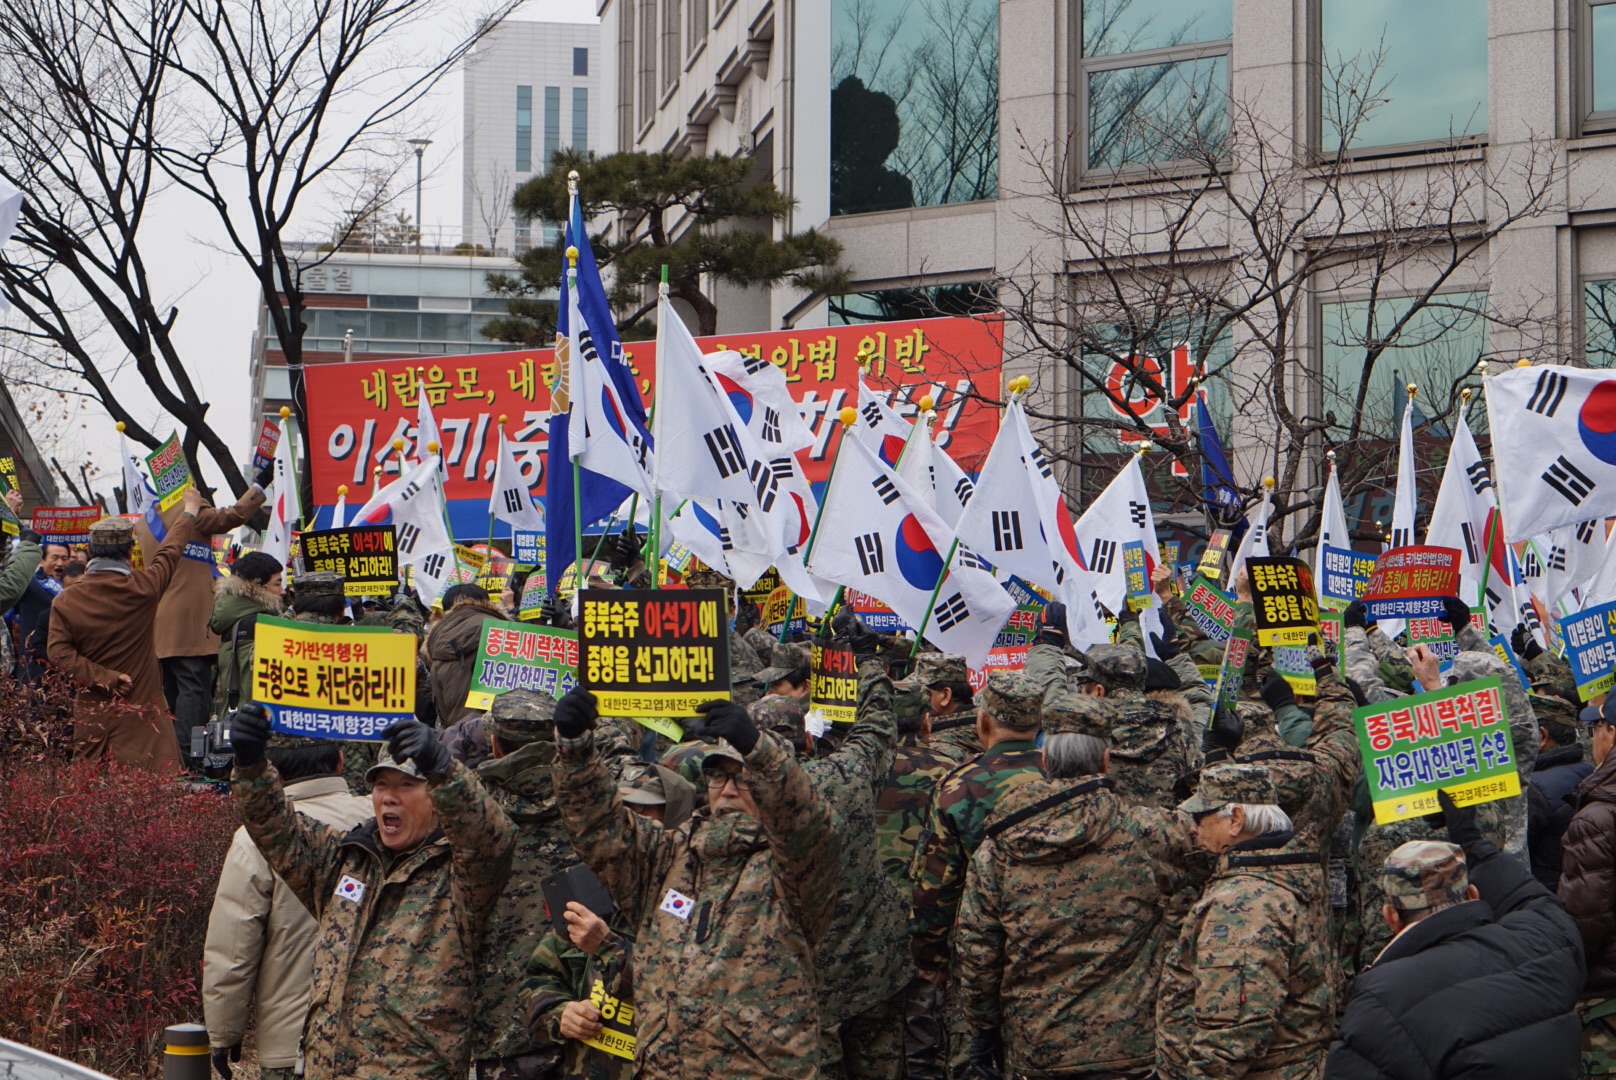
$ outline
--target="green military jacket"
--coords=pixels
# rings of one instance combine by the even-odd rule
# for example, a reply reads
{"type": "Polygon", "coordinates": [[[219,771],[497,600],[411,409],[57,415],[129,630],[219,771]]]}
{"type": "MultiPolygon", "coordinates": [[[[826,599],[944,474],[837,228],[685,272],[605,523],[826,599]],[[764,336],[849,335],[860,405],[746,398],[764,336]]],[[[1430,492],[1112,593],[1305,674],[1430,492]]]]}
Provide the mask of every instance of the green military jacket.
{"type": "Polygon", "coordinates": [[[950,941],[965,883],[967,868],[983,837],[987,817],[1000,797],[1022,784],[1042,777],[1042,755],[1033,739],[1003,741],[950,772],[940,782],[910,870],[913,887],[909,927],[911,955],[920,971],[940,974],[948,971],[950,941]]]}
{"type": "Polygon", "coordinates": [[[463,1080],[469,1070],[476,945],[508,875],[513,844],[512,823],[473,775],[456,761],[443,779],[427,782],[440,830],[411,851],[394,855],[380,844],[374,819],[345,833],[295,812],[285,798],[278,773],[266,763],[234,770],[232,787],[247,829],[266,861],[316,918],[318,925],[310,1006],[304,1034],[305,1080],[357,1077],[463,1080]]]}
{"type": "Polygon", "coordinates": [[[933,795],[941,779],[959,763],[937,748],[923,744],[917,733],[899,737],[891,769],[874,807],[877,848],[883,867],[903,899],[912,896],[911,864],[928,816],[933,795]]]}
{"type": "MultiPolygon", "coordinates": [[[[633,1009],[632,942],[614,917],[612,929],[592,958],[553,930],[545,931],[532,951],[521,993],[524,1010],[536,1044],[554,1053],[554,1072],[544,1074],[562,1080],[631,1080],[634,1060],[561,1035],[559,1026],[561,1014],[569,1002],[594,1000],[600,1010],[609,1000],[620,1021],[623,1008],[633,1009]]],[[[625,1022],[634,1027],[632,1012],[625,1022]]]]}

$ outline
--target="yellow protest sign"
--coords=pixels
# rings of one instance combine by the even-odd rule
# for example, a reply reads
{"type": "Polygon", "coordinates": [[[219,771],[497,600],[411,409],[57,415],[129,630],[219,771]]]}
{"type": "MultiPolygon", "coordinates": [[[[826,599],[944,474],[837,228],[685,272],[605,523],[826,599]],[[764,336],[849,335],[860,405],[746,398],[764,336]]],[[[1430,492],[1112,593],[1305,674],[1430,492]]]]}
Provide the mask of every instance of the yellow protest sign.
{"type": "Polygon", "coordinates": [[[252,699],[270,710],[277,730],[290,734],[345,740],[380,741],[382,732],[395,721],[414,718],[417,640],[414,635],[395,633],[388,627],[327,626],[260,615],[255,625],[252,699]]]}

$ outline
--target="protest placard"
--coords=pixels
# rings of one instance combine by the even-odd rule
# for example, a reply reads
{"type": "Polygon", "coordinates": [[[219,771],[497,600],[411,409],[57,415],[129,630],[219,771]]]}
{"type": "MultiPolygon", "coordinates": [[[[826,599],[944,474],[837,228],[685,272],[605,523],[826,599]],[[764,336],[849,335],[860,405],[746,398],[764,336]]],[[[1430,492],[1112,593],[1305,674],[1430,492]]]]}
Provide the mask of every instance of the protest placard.
{"type": "Polygon", "coordinates": [[[872,631],[889,634],[906,633],[913,631],[888,605],[872,596],[849,588],[844,591],[843,605],[856,615],[872,631]]]}
{"type": "Polygon", "coordinates": [[[632,1061],[636,1051],[636,1037],[634,1033],[634,1004],[630,1001],[621,999],[608,993],[601,977],[593,973],[594,960],[590,959],[587,969],[592,980],[589,1001],[596,1009],[601,1028],[600,1032],[590,1038],[581,1040],[584,1044],[616,1057],[632,1061]]]}
{"type": "Polygon", "coordinates": [[[1129,609],[1136,612],[1142,611],[1151,605],[1152,591],[1143,543],[1139,541],[1130,541],[1123,544],[1123,560],[1126,592],[1125,601],[1129,609]]]}
{"type": "Polygon", "coordinates": [[[256,474],[270,465],[279,441],[280,431],[279,423],[274,418],[265,418],[262,423],[259,436],[255,446],[252,464],[252,472],[256,474]]]}
{"type": "Polygon", "coordinates": [[[399,577],[393,525],[363,526],[305,532],[300,535],[305,572],[334,572],[344,577],[344,595],[354,597],[391,595],[398,585],[399,577]]]}
{"type": "Polygon", "coordinates": [[[39,507],[34,510],[31,525],[33,530],[41,535],[41,542],[66,545],[77,544],[88,544],[88,527],[105,515],[100,506],[74,506],[70,507],[39,507]]]}
{"type": "Polygon", "coordinates": [[[1416,618],[1441,615],[1444,611],[1443,598],[1458,594],[1460,553],[1455,549],[1432,546],[1415,545],[1396,548],[1386,552],[1377,559],[1366,590],[1361,597],[1372,620],[1416,618]]]}
{"type": "Polygon", "coordinates": [[[986,684],[989,674],[995,671],[1018,671],[1024,668],[1028,646],[1014,646],[1006,648],[994,648],[989,654],[983,668],[967,668],[967,680],[974,694],[979,692],[986,684]]]}
{"type": "Polygon", "coordinates": [[[414,719],[417,639],[413,634],[397,634],[387,627],[327,626],[260,615],[255,623],[252,699],[270,710],[276,729],[291,734],[345,740],[380,741],[384,730],[397,720],[414,719]]]}
{"type": "Polygon", "coordinates": [[[186,489],[192,482],[191,473],[176,431],[170,437],[146,458],[158,500],[158,511],[165,511],[180,501],[186,489]]]}
{"type": "MultiPolygon", "coordinates": [[[[1161,541],[1158,545],[1158,553],[1159,557],[1157,565],[1175,569],[1175,575],[1179,560],[1181,545],[1178,541],[1161,541]]],[[[1172,583],[1177,586],[1177,580],[1172,583]]]]}
{"type": "Polygon", "coordinates": [[[545,576],[543,570],[533,570],[525,581],[519,602],[518,617],[522,622],[537,621],[542,615],[542,608],[547,595],[545,576]]]}
{"type": "Polygon", "coordinates": [[[1446,791],[1457,805],[1464,806],[1512,797],[1521,791],[1499,676],[1491,676],[1438,690],[1357,708],[1353,713],[1376,822],[1383,824],[1436,812],[1438,790],[1446,791]]]}
{"type": "Polygon", "coordinates": [[[1318,632],[1318,609],[1313,588],[1313,573],[1303,560],[1288,557],[1248,558],[1247,565],[1251,590],[1257,643],[1266,646],[1305,646],[1318,632]]]}
{"type": "Polygon", "coordinates": [[[518,530],[513,532],[512,541],[512,561],[521,566],[533,567],[543,565],[547,541],[543,532],[518,530]]]}
{"type": "Polygon", "coordinates": [[[15,483],[8,477],[4,471],[0,469],[0,532],[12,537],[18,537],[21,533],[21,522],[3,497],[11,491],[17,490],[15,483]]]}
{"type": "Polygon", "coordinates": [[[1197,572],[1209,581],[1216,582],[1222,579],[1224,558],[1231,538],[1231,530],[1217,529],[1209,538],[1198,565],[1197,572]]]}
{"type": "Polygon", "coordinates": [[[579,644],[577,631],[534,626],[487,617],[482,622],[476,659],[465,704],[469,709],[488,710],[498,695],[513,689],[540,691],[558,698],[578,685],[579,644]]]}
{"type": "Polygon", "coordinates": [[[1452,631],[1447,623],[1437,618],[1410,619],[1407,623],[1408,640],[1410,647],[1424,645],[1443,663],[1449,662],[1457,655],[1459,648],[1452,631]]]}
{"type": "Polygon", "coordinates": [[[1319,590],[1320,606],[1343,608],[1363,596],[1368,587],[1375,563],[1374,557],[1343,549],[1326,546],[1324,550],[1323,565],[1316,577],[1319,590]]]}
{"type": "Polygon", "coordinates": [[[637,718],[696,716],[699,703],[730,697],[729,628],[724,615],[724,591],[716,589],[622,590],[584,589],[580,591],[580,682],[596,695],[601,715],[637,718]]]}
{"type": "Polygon", "coordinates": [[[1566,654],[1580,698],[1585,702],[1616,687],[1616,600],[1560,619],[1560,631],[1565,643],[1566,654]]]}
{"type": "Polygon", "coordinates": [[[1040,616],[1048,602],[1040,592],[1018,577],[1011,576],[1004,585],[1005,591],[1017,602],[1017,607],[1008,618],[996,637],[993,648],[1000,649],[1031,646],[1036,638],[1040,616]]]}
{"type": "Polygon", "coordinates": [[[1295,694],[1313,695],[1317,693],[1316,678],[1308,658],[1308,647],[1276,646],[1272,650],[1272,663],[1275,671],[1282,676],[1295,694]]]}
{"type": "Polygon", "coordinates": [[[1495,653],[1503,660],[1510,665],[1527,693],[1533,692],[1530,679],[1515,654],[1509,642],[1501,633],[1489,639],[1489,644],[1495,653]]]}
{"type": "Polygon", "coordinates": [[[1198,576],[1185,596],[1186,612],[1190,620],[1212,641],[1222,643],[1228,640],[1235,621],[1235,610],[1233,600],[1204,578],[1198,576]]]}
{"type": "Polygon", "coordinates": [[[1320,610],[1320,631],[1326,650],[1333,653],[1338,672],[1345,672],[1345,632],[1343,612],[1334,610],[1320,610]]]}
{"type": "Polygon", "coordinates": [[[857,658],[851,649],[825,645],[817,641],[812,645],[810,680],[810,706],[827,723],[851,724],[855,721],[858,689],[857,658]]]}
{"type": "Polygon", "coordinates": [[[1232,631],[1226,643],[1223,660],[1218,670],[1215,694],[1214,716],[1233,713],[1236,708],[1243,682],[1245,664],[1252,645],[1252,630],[1248,627],[1242,627],[1232,631]]]}

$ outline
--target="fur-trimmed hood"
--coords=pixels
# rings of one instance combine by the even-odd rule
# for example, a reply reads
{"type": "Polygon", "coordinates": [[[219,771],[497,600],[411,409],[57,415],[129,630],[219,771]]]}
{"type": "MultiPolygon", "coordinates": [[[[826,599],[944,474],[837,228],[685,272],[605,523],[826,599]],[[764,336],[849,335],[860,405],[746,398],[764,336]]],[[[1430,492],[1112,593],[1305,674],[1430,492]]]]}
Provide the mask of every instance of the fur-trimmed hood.
{"type": "Polygon", "coordinates": [[[283,610],[281,598],[269,592],[264,586],[246,579],[233,576],[222,576],[213,583],[216,598],[210,624],[214,633],[224,637],[240,619],[250,615],[259,614],[280,615],[283,610]]]}

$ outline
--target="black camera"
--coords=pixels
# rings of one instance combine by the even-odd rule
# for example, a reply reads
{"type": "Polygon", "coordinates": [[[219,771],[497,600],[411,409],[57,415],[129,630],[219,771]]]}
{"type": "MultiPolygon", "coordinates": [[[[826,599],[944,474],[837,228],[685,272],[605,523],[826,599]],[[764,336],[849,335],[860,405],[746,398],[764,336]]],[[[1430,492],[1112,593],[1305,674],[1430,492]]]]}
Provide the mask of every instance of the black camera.
{"type": "Polygon", "coordinates": [[[230,726],[226,719],[214,719],[203,727],[193,728],[192,733],[191,757],[201,772],[211,779],[220,780],[227,779],[234,764],[234,751],[230,736],[230,726]]]}

